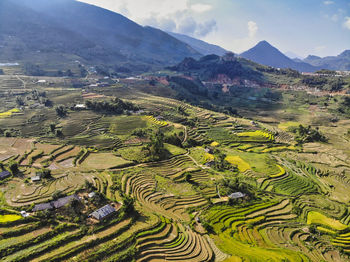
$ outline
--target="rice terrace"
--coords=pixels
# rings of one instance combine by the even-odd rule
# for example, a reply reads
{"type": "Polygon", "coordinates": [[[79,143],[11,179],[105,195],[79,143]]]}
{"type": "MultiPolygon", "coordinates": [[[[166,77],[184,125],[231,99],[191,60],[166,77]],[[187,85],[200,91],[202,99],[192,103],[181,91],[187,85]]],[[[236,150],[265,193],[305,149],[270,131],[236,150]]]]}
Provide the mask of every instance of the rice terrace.
{"type": "MultiPolygon", "coordinates": [[[[198,28],[189,36],[179,34],[180,24],[171,32],[137,24],[120,14],[92,5],[95,1],[55,0],[1,0],[0,5],[0,261],[19,262],[99,261],[138,262],[154,261],[233,262],[259,261],[293,262],[350,261],[350,50],[337,56],[297,58],[290,59],[264,40],[244,53],[234,53],[191,37],[200,34],[209,23],[194,22],[198,28]],[[273,62],[265,61],[267,55],[273,62]]],[[[194,17],[216,11],[214,1],[212,5],[185,0],[187,9],[176,9],[179,4],[174,2],[174,11],[177,16],[182,12],[185,18],[191,11],[194,17]]],[[[259,27],[252,21],[248,21],[249,41],[253,41],[259,27]]],[[[169,9],[168,3],[149,1],[149,6],[156,10],[158,4],[169,9]]],[[[325,1],[321,6],[340,6],[342,1],[325,1]]],[[[132,17],[133,5],[125,2],[125,8],[132,17]]],[[[240,7],[225,3],[228,10],[237,11],[240,7]]],[[[164,21],[154,12],[154,21],[164,21]]],[[[265,5],[272,7],[269,0],[264,0],[265,5]]],[[[257,4],[248,7],[257,11],[257,4]]],[[[346,22],[341,30],[348,30],[346,22]]]]}

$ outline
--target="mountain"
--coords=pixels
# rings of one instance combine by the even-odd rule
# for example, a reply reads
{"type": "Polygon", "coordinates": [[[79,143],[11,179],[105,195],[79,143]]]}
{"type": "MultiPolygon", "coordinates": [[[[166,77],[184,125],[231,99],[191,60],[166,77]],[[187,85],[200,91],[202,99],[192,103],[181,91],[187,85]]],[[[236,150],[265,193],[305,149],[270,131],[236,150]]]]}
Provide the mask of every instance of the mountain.
{"type": "Polygon", "coordinates": [[[25,61],[46,62],[51,61],[68,62],[79,60],[92,64],[100,63],[114,65],[122,63],[137,63],[151,66],[156,65],[167,65],[181,61],[185,57],[200,57],[200,54],[188,45],[160,30],[150,27],[141,26],[121,15],[99,7],[72,0],[0,0],[0,38],[1,42],[0,61],[25,61]]]}
{"type": "Polygon", "coordinates": [[[278,68],[291,68],[299,71],[310,72],[316,71],[318,68],[304,62],[296,62],[289,58],[281,52],[266,41],[260,41],[257,45],[245,52],[240,55],[242,57],[264,65],[270,66],[278,68]]]}
{"type": "Polygon", "coordinates": [[[308,63],[314,66],[320,67],[324,69],[335,70],[340,70],[349,71],[350,69],[350,50],[346,50],[337,56],[328,56],[323,58],[316,56],[310,55],[306,58],[303,61],[308,63]]]}
{"type": "Polygon", "coordinates": [[[198,52],[202,54],[203,55],[208,55],[213,54],[221,56],[228,52],[224,49],[219,46],[207,43],[207,42],[185,35],[171,32],[167,32],[167,33],[181,41],[189,45],[198,52]]]}

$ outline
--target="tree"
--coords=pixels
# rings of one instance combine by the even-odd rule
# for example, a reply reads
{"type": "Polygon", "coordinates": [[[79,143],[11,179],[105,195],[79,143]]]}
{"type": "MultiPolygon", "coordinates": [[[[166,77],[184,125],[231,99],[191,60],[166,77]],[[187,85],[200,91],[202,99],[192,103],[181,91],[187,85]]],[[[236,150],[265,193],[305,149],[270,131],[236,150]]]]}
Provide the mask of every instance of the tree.
{"type": "Polygon", "coordinates": [[[51,178],[51,170],[46,168],[41,169],[38,173],[39,174],[40,174],[42,178],[47,178],[45,179],[51,178]]]}
{"type": "Polygon", "coordinates": [[[64,105],[60,105],[56,107],[55,108],[56,114],[60,117],[62,118],[66,116],[67,115],[67,111],[66,107],[62,106],[64,105]]]}
{"type": "Polygon", "coordinates": [[[166,150],[164,147],[164,134],[159,130],[154,134],[153,134],[151,138],[151,142],[148,146],[149,153],[152,158],[155,159],[161,159],[165,157],[167,151],[166,150]]]}
{"type": "Polygon", "coordinates": [[[9,166],[10,171],[12,174],[13,175],[17,175],[15,174],[19,173],[19,166],[17,162],[13,161],[11,161],[8,166],[9,166]]]}
{"type": "Polygon", "coordinates": [[[226,159],[225,161],[226,155],[223,153],[220,152],[215,156],[214,161],[215,163],[214,168],[220,171],[223,171],[232,168],[232,166],[226,159]]]}
{"type": "Polygon", "coordinates": [[[134,203],[134,199],[127,196],[124,196],[123,199],[123,208],[126,214],[130,215],[134,213],[135,212],[134,203]]]}
{"type": "Polygon", "coordinates": [[[62,138],[64,136],[62,130],[58,129],[56,129],[55,132],[55,136],[59,138],[62,138]]]}
{"type": "Polygon", "coordinates": [[[69,77],[73,77],[73,74],[71,70],[69,68],[64,74],[69,77]]]}
{"type": "Polygon", "coordinates": [[[146,137],[147,133],[147,130],[146,129],[139,128],[135,129],[132,133],[132,135],[140,137],[146,137]]]}
{"type": "Polygon", "coordinates": [[[16,98],[16,102],[18,106],[23,106],[25,104],[22,97],[18,96],[16,98]]]}
{"type": "Polygon", "coordinates": [[[4,136],[7,137],[12,137],[12,132],[9,130],[5,130],[4,132],[4,136]]]}
{"type": "Polygon", "coordinates": [[[192,177],[191,173],[186,173],[185,178],[186,181],[190,183],[192,178],[192,177]]]}
{"type": "Polygon", "coordinates": [[[54,123],[50,123],[49,125],[49,129],[51,133],[54,133],[56,128],[56,124],[54,123]]]}

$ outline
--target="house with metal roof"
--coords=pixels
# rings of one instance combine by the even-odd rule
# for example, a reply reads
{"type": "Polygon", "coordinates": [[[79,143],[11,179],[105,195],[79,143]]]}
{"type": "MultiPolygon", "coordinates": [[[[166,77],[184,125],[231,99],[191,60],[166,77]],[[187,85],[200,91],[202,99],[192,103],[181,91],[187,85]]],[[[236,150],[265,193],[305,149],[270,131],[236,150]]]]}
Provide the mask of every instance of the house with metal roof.
{"type": "Polygon", "coordinates": [[[245,197],[247,195],[241,192],[235,192],[231,194],[228,196],[228,197],[232,199],[236,199],[245,197]]]}
{"type": "Polygon", "coordinates": [[[35,205],[35,206],[32,211],[34,212],[46,210],[50,210],[54,208],[53,204],[51,203],[53,202],[48,202],[50,203],[44,203],[35,205]]]}
{"type": "Polygon", "coordinates": [[[58,208],[62,207],[66,205],[71,201],[74,199],[80,201],[80,198],[75,194],[72,195],[60,198],[55,201],[52,201],[53,206],[57,209],[58,208]]]}
{"type": "Polygon", "coordinates": [[[108,216],[116,212],[116,209],[110,205],[108,204],[104,206],[90,214],[90,216],[98,220],[102,220],[108,216]]]}
{"type": "Polygon", "coordinates": [[[62,207],[66,205],[71,201],[74,199],[80,201],[80,198],[75,194],[72,195],[60,198],[55,201],[52,201],[48,203],[36,204],[32,211],[34,212],[38,211],[56,209],[62,207]]]}
{"type": "Polygon", "coordinates": [[[0,172],[0,180],[3,180],[11,176],[11,173],[10,172],[5,170],[5,171],[0,172]]]}
{"type": "Polygon", "coordinates": [[[37,175],[38,176],[35,176],[31,177],[31,181],[34,182],[39,182],[41,179],[41,177],[37,175]]]}

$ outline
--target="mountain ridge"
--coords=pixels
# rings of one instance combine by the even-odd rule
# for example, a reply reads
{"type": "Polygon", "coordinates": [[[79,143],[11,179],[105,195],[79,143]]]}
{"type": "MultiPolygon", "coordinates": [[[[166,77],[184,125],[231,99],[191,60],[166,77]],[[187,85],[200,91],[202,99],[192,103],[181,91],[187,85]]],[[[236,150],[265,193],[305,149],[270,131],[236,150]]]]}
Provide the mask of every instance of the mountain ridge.
{"type": "Polygon", "coordinates": [[[167,31],[167,33],[181,41],[188,44],[189,45],[203,55],[209,55],[213,54],[221,56],[228,52],[228,51],[221,47],[217,45],[211,44],[201,40],[191,37],[187,35],[170,32],[167,31]]]}
{"type": "Polygon", "coordinates": [[[350,50],[344,50],[343,52],[336,56],[330,56],[322,57],[311,55],[307,56],[303,61],[315,66],[321,67],[325,69],[334,70],[338,70],[349,71],[350,69],[350,50]]]}
{"type": "Polygon", "coordinates": [[[95,6],[72,0],[3,0],[0,4],[1,13],[0,39],[5,39],[10,34],[13,40],[6,43],[8,56],[0,53],[0,59],[7,61],[24,60],[31,60],[20,54],[30,54],[35,57],[53,56],[58,53],[70,61],[81,59],[91,64],[100,63],[110,64],[129,63],[139,63],[151,66],[162,66],[181,61],[185,57],[200,57],[200,54],[188,45],[160,30],[150,27],[144,27],[117,13],[95,6]]]}

